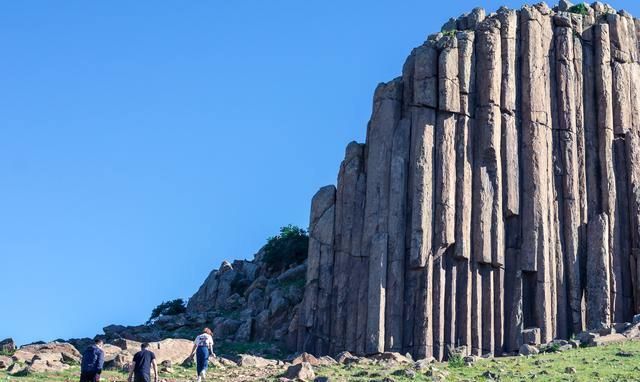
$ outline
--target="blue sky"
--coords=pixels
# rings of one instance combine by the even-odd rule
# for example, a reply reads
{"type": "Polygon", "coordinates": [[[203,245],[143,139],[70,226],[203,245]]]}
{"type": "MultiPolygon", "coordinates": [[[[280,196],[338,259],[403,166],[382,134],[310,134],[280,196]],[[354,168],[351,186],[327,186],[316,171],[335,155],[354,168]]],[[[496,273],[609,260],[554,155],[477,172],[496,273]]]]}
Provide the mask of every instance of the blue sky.
{"type": "MultiPolygon", "coordinates": [[[[408,53],[450,18],[481,4],[491,12],[501,5],[520,6],[520,1],[302,1],[298,0],[250,1],[91,1],[69,0],[65,1],[0,1],[0,271],[1,289],[0,338],[12,336],[19,342],[95,335],[110,323],[137,324],[145,321],[153,307],[163,300],[193,295],[209,272],[225,259],[250,258],[281,225],[291,223],[307,227],[310,198],[319,187],[334,182],[347,142],[364,139],[375,84],[397,76],[408,53]]],[[[616,1],[613,5],[640,15],[640,5],[632,1],[616,1]]]]}

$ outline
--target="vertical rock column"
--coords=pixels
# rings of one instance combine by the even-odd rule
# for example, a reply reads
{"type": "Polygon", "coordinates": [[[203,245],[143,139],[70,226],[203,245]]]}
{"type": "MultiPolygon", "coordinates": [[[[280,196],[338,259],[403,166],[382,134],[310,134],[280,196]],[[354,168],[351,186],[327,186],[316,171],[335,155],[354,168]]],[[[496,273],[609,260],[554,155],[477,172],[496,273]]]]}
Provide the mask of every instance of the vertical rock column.
{"type": "Polygon", "coordinates": [[[406,234],[406,214],[408,170],[410,143],[411,123],[410,119],[405,118],[400,121],[394,133],[391,156],[390,181],[390,206],[388,233],[388,261],[386,291],[385,320],[385,351],[402,351],[404,293],[406,234]]]}
{"type": "Polygon", "coordinates": [[[385,298],[387,275],[388,249],[389,236],[388,229],[390,210],[389,206],[390,196],[390,177],[391,155],[394,132],[401,116],[402,88],[402,80],[398,78],[388,83],[379,85],[375,93],[373,111],[367,134],[366,152],[366,171],[367,175],[365,205],[365,214],[362,244],[364,253],[368,254],[369,261],[366,328],[365,334],[364,353],[378,353],[384,351],[385,325],[385,298]]]}
{"type": "MultiPolygon", "coordinates": [[[[576,102],[576,131],[578,186],[579,221],[578,226],[578,268],[581,276],[577,279],[579,290],[579,322],[575,316],[575,307],[570,300],[571,315],[571,325],[572,333],[577,333],[584,330],[584,298],[583,283],[586,264],[586,245],[588,214],[588,191],[586,170],[587,166],[586,131],[586,118],[584,92],[585,87],[584,78],[585,65],[582,34],[584,30],[584,25],[589,23],[590,16],[571,15],[573,30],[573,52],[574,90],[574,98],[576,102]]],[[[570,298],[576,298],[572,296],[570,291],[570,298]]]]}
{"type": "Polygon", "coordinates": [[[413,105],[411,109],[411,143],[409,169],[409,186],[408,193],[411,204],[408,257],[406,263],[404,315],[406,321],[403,330],[404,348],[419,359],[432,355],[432,298],[431,294],[432,276],[432,254],[433,226],[434,144],[436,117],[438,78],[438,53],[432,41],[427,41],[424,45],[414,50],[413,105]]]}
{"type": "Polygon", "coordinates": [[[632,259],[630,261],[630,267],[634,281],[634,296],[635,294],[634,309],[636,312],[640,311],[639,303],[640,289],[638,273],[640,269],[638,262],[640,258],[640,138],[637,130],[627,132],[627,147],[628,185],[628,190],[630,209],[630,222],[632,259]]]}
{"type": "Polygon", "coordinates": [[[582,98],[583,96],[583,117],[585,149],[585,164],[587,203],[587,221],[596,216],[602,211],[601,204],[602,199],[599,182],[600,176],[598,132],[597,123],[597,108],[595,84],[596,67],[595,58],[595,53],[594,16],[583,17],[583,27],[581,35],[583,66],[582,64],[583,87],[582,98]]]}
{"type": "Polygon", "coordinates": [[[358,282],[357,271],[363,268],[361,263],[363,259],[360,255],[360,247],[363,224],[365,190],[364,159],[364,145],[352,142],[347,146],[345,157],[340,167],[336,197],[335,238],[334,237],[335,253],[332,304],[331,335],[332,339],[330,353],[334,354],[349,349],[354,349],[355,343],[355,324],[357,320],[358,282]]]}
{"type": "Polygon", "coordinates": [[[633,110],[631,98],[633,62],[637,60],[637,42],[635,28],[629,27],[634,23],[633,18],[623,12],[619,14],[607,14],[610,32],[612,76],[613,126],[614,136],[613,155],[616,186],[616,209],[615,214],[613,266],[617,290],[615,304],[614,318],[616,322],[623,322],[630,321],[633,315],[633,297],[630,267],[630,260],[629,201],[627,191],[628,184],[625,134],[632,128],[633,110]]]}
{"type": "Polygon", "coordinates": [[[597,329],[609,327],[611,325],[610,298],[610,290],[609,250],[610,246],[608,240],[609,237],[608,218],[606,214],[602,214],[596,216],[588,222],[588,237],[587,272],[589,276],[586,291],[587,310],[586,319],[586,324],[589,329],[597,329]]]}
{"type": "Polygon", "coordinates": [[[472,277],[470,262],[471,258],[471,232],[473,203],[472,198],[473,150],[473,121],[472,117],[475,113],[474,103],[470,102],[475,100],[475,58],[474,49],[475,33],[471,31],[462,31],[457,33],[459,60],[459,77],[461,113],[458,117],[456,136],[456,211],[455,234],[456,282],[455,320],[456,326],[454,345],[463,346],[470,352],[472,347],[471,337],[472,277]]]}
{"type": "Polygon", "coordinates": [[[518,13],[514,10],[502,8],[497,12],[501,25],[502,73],[501,100],[502,150],[503,188],[503,212],[505,220],[505,255],[504,270],[500,269],[497,278],[504,277],[504,282],[498,280],[499,290],[504,293],[504,321],[494,323],[503,326],[505,351],[514,351],[518,349],[521,343],[521,334],[523,327],[522,300],[522,275],[519,261],[521,228],[520,221],[520,154],[519,119],[517,101],[519,87],[518,20],[518,13]]]}
{"type": "Polygon", "coordinates": [[[547,186],[553,180],[548,177],[552,159],[548,154],[551,143],[551,107],[549,55],[552,39],[552,32],[548,9],[526,6],[520,12],[522,63],[521,73],[522,89],[521,109],[522,113],[522,159],[521,163],[522,177],[521,210],[523,231],[521,253],[521,267],[524,272],[535,272],[535,276],[529,276],[536,281],[526,283],[525,296],[530,296],[535,301],[524,301],[524,305],[532,307],[532,323],[541,329],[541,341],[548,342],[553,338],[551,290],[551,272],[549,268],[549,260],[551,249],[551,236],[548,212],[551,208],[549,190],[547,186]]]}
{"type": "Polygon", "coordinates": [[[455,239],[456,161],[455,141],[457,118],[457,114],[460,109],[460,95],[458,73],[458,54],[457,39],[453,36],[444,36],[438,41],[439,55],[438,63],[439,91],[439,99],[436,129],[435,158],[435,225],[433,245],[434,250],[433,269],[433,335],[434,357],[440,359],[444,358],[446,345],[445,334],[451,339],[451,328],[455,328],[455,319],[452,309],[455,298],[455,286],[451,283],[453,279],[452,264],[450,260],[455,239]],[[448,305],[446,300],[447,294],[449,298],[448,305]]]}
{"type": "MultiPolygon", "coordinates": [[[[477,28],[476,37],[477,88],[482,89],[477,95],[475,132],[476,142],[474,164],[474,256],[479,265],[479,270],[482,281],[482,353],[494,353],[497,347],[501,347],[501,339],[502,327],[496,332],[495,319],[502,323],[502,293],[496,294],[494,269],[504,266],[504,219],[502,211],[502,155],[501,150],[502,132],[500,104],[501,100],[502,68],[502,58],[500,22],[496,16],[484,20],[477,28]],[[497,344],[496,337],[500,338],[497,344]]],[[[502,278],[498,274],[498,282],[502,278]]]]}
{"type": "MultiPolygon", "coordinates": [[[[558,107],[560,111],[558,121],[558,131],[560,151],[560,166],[562,170],[563,212],[562,231],[564,239],[564,268],[568,277],[568,295],[571,325],[573,332],[580,332],[582,325],[580,271],[579,252],[582,247],[579,242],[580,210],[578,146],[576,123],[577,108],[575,99],[576,77],[574,70],[574,42],[572,22],[568,15],[556,15],[554,19],[555,25],[555,41],[556,75],[558,107]]],[[[567,337],[566,322],[562,322],[559,326],[565,328],[565,332],[558,334],[567,337]]]]}
{"type": "Polygon", "coordinates": [[[333,284],[334,232],[336,187],[332,186],[325,186],[318,191],[313,198],[312,203],[309,230],[309,246],[305,292],[303,301],[300,321],[302,327],[299,331],[299,335],[303,336],[302,345],[305,350],[323,355],[329,351],[330,333],[330,321],[331,317],[330,306],[331,289],[333,284]]]}
{"type": "MultiPolygon", "coordinates": [[[[608,240],[609,247],[607,253],[609,260],[602,265],[607,267],[610,285],[609,287],[612,315],[615,311],[617,286],[616,281],[616,273],[612,266],[614,253],[614,240],[616,208],[616,196],[615,177],[613,165],[613,142],[614,138],[613,129],[613,102],[611,82],[612,81],[609,24],[596,24],[594,28],[595,74],[595,85],[597,97],[597,126],[599,142],[600,185],[602,210],[607,216],[607,226],[609,231],[608,240]]],[[[591,284],[595,275],[592,273],[588,273],[587,285],[591,284]]]]}

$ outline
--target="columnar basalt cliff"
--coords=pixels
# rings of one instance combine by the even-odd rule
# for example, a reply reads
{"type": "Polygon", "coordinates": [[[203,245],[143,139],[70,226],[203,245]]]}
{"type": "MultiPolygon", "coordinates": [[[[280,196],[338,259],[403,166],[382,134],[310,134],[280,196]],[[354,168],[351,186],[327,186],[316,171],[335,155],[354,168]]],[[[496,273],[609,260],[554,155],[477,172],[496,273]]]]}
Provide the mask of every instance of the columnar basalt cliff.
{"type": "Polygon", "coordinates": [[[332,355],[345,350],[363,355],[388,351],[410,352],[415,358],[447,358],[447,348],[465,346],[469,355],[500,354],[516,350],[525,341],[549,342],[588,329],[595,329],[630,320],[640,309],[640,288],[637,263],[640,251],[640,20],[600,3],[572,8],[565,0],[553,10],[544,3],[513,10],[503,8],[487,16],[481,8],[446,23],[442,30],[410,53],[399,78],[377,86],[365,144],[349,143],[336,186],[323,187],[312,201],[307,279],[298,321],[297,350],[332,355]]]}

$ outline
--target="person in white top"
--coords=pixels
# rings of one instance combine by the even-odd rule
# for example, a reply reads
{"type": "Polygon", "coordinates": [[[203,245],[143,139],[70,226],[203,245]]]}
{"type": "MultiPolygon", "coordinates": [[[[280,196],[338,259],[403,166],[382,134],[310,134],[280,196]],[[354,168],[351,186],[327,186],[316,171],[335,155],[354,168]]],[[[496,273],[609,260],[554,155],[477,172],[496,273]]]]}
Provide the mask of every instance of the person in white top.
{"type": "Polygon", "coordinates": [[[198,335],[194,341],[194,345],[191,353],[189,358],[193,357],[194,353],[196,354],[197,376],[197,382],[201,382],[206,376],[206,372],[208,367],[208,361],[209,355],[213,354],[213,347],[214,343],[213,336],[213,332],[209,328],[205,328],[202,334],[198,335]]]}

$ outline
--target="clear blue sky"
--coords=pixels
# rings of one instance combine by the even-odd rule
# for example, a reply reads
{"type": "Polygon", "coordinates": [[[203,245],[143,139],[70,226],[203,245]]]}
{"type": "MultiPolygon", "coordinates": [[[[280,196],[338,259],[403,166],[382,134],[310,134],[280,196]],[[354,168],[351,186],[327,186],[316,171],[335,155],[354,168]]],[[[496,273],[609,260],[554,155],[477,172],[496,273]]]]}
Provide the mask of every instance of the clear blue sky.
{"type": "MultiPolygon", "coordinates": [[[[96,335],[107,323],[134,324],[145,322],[152,308],[164,300],[192,295],[210,271],[226,259],[251,258],[267,238],[288,222],[307,227],[310,196],[321,186],[333,183],[347,142],[364,139],[375,84],[397,77],[407,54],[448,19],[481,4],[492,12],[502,4],[519,7],[520,1],[303,1],[299,0],[247,1],[100,1],[68,0],[64,1],[0,1],[0,290],[0,338],[12,336],[19,342],[96,335]]],[[[617,1],[612,5],[640,14],[636,1],[617,1]]]]}

